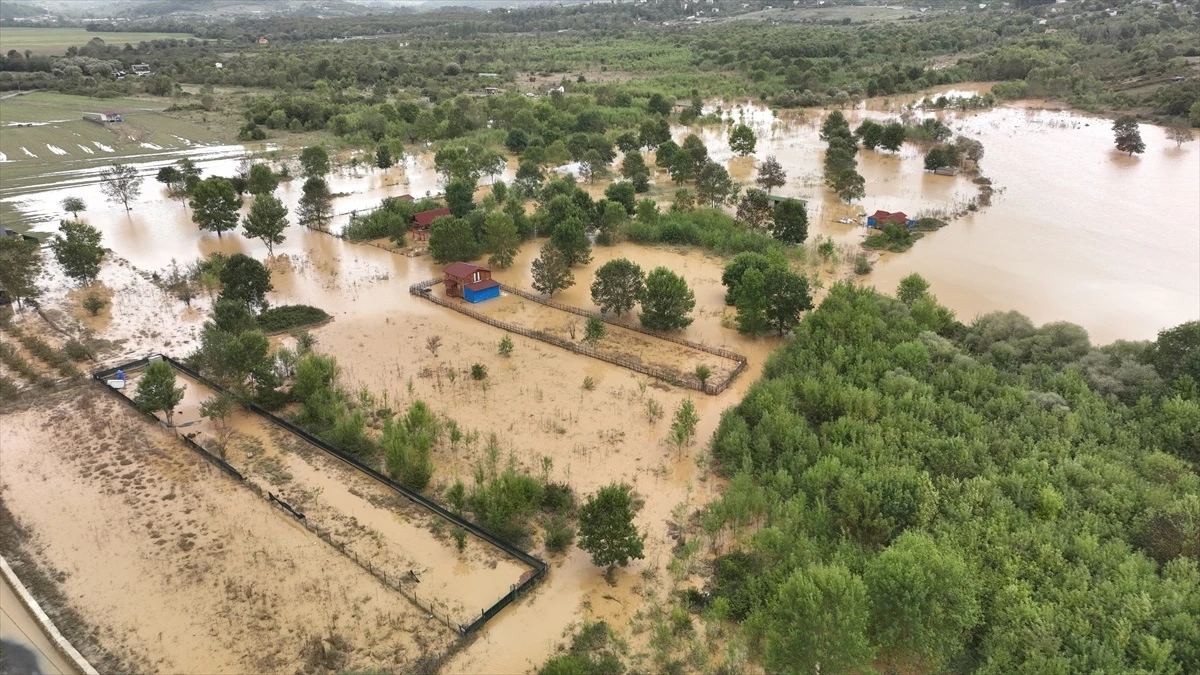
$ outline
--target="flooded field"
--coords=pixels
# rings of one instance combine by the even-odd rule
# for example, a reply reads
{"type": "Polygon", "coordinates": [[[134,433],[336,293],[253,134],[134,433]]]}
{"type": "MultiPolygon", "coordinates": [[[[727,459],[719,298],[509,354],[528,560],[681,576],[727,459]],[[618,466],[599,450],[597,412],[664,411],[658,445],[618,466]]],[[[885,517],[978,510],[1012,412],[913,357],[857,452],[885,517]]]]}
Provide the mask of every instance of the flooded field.
{"type": "MultiPolygon", "coordinates": [[[[351,467],[252,413],[238,410],[226,421],[233,433],[226,445],[228,462],[264,490],[272,492],[305,515],[307,522],[328,533],[353,555],[386,572],[391,578],[401,578],[419,603],[432,607],[458,625],[469,624],[520,580],[528,569],[480,539],[469,537],[466,552],[459,554],[449,536],[449,524],[351,467]]],[[[200,404],[216,393],[181,372],[176,381],[185,387],[185,397],[172,420],[180,431],[217,454],[221,435],[210,419],[200,417],[200,404]]],[[[130,385],[122,392],[132,397],[141,372],[130,374],[130,385]]]]}
{"type": "Polygon", "coordinates": [[[58,394],[34,407],[4,414],[3,503],[21,525],[31,531],[39,565],[58,580],[62,593],[95,632],[96,645],[75,644],[101,672],[147,671],[209,673],[310,671],[319,669],[368,668],[385,661],[409,670],[444,651],[456,636],[300,526],[107,394],[89,385],[58,394]],[[120,661],[105,660],[105,653],[118,654],[120,661]]]}
{"type": "MultiPolygon", "coordinates": [[[[723,395],[711,397],[661,384],[627,370],[517,335],[509,358],[496,353],[503,331],[409,295],[408,285],[439,275],[429,257],[412,258],[291,225],[268,263],[273,272],[271,303],[307,303],[327,310],[334,321],[315,330],[318,351],[337,357],[346,384],[398,402],[420,398],[470,431],[497,435],[502,451],[527,471],[539,473],[549,457],[549,477],[585,495],[616,480],[630,483],[645,504],[636,523],[647,536],[645,558],[616,573],[611,586],[580,549],[551,557],[537,542],[532,552],[552,562],[550,576],[531,595],[502,612],[445,669],[455,673],[521,672],[542,663],[570,623],[594,616],[625,627],[669,584],[665,571],[675,544],[669,531],[718,494],[721,482],[709,473],[705,445],[725,409],[740,399],[779,340],[745,338],[730,328],[720,277],[725,260],[698,251],[624,244],[595,248],[591,264],[574,269],[575,285],[555,296],[556,301],[589,310],[595,269],[622,256],[649,270],[662,265],[683,276],[696,295],[695,321],[680,337],[747,355],[748,368],[723,395]],[[667,441],[671,413],[690,395],[700,416],[696,444],[678,450],[667,441]],[[465,376],[476,362],[488,368],[486,384],[465,376]],[[433,335],[443,340],[435,355],[425,345],[433,335]],[[666,411],[664,420],[647,414],[656,405],[666,411]]],[[[983,172],[997,184],[993,205],[926,236],[908,253],[883,255],[866,281],[889,291],[911,270],[932,281],[932,291],[964,320],[993,309],[1018,309],[1041,321],[1065,319],[1082,324],[1096,341],[1152,337],[1158,329],[1200,316],[1200,163],[1195,142],[1178,149],[1155,127],[1142,127],[1149,152],[1131,160],[1113,152],[1109,121],[1063,112],[1004,106],[981,112],[939,114],[952,128],[984,142],[983,172]]],[[[193,348],[210,299],[201,297],[191,310],[160,292],[147,273],[218,251],[266,259],[265,245],[233,232],[220,237],[197,230],[181,202],[169,199],[157,183],[148,182],[130,214],[103,201],[90,176],[35,192],[13,190],[3,195],[13,209],[58,218],[58,201],[68,194],[82,196],[91,205],[85,219],[100,229],[119,260],[104,267],[99,278],[113,304],[96,318],[81,313],[78,293],[54,272],[47,281],[47,312],[85,325],[114,343],[108,361],[157,351],[182,357],[193,348]]],[[[314,454],[285,443],[255,418],[241,417],[234,424],[248,441],[229,460],[347,537],[356,550],[394,563],[441,570],[456,554],[429,525],[314,454]]],[[[822,188],[818,115],[776,117],[766,109],[746,104],[732,111],[759,131],[758,157],[775,154],[790,176],[780,193],[809,199],[810,237],[828,236],[847,248],[860,243],[864,229],[837,220],[878,209],[921,212],[959,209],[977,191],[968,178],[926,175],[919,148],[909,145],[897,154],[862,151],[858,157],[868,196],[857,205],[841,205],[822,188]]],[[[331,180],[339,229],[353,211],[371,208],[384,196],[441,192],[430,154],[420,154],[389,170],[340,171],[331,180]]],[[[422,576],[465,612],[473,611],[470,600],[519,573],[471,545],[460,576],[422,576]]],[[[484,452],[481,443],[437,450],[430,494],[439,494],[458,477],[469,483],[484,452]]],[[[737,180],[753,179],[753,161],[729,153],[723,127],[696,129],[737,180]]],[[[552,329],[560,320],[515,297],[478,308],[552,329]]],[[[493,271],[501,282],[529,289],[537,242],[523,245],[511,268],[493,271]]],[[[853,127],[863,118],[886,119],[897,102],[876,101],[847,114],[853,127]]],[[[238,151],[199,161],[206,175],[234,173],[238,151]]],[[[31,480],[8,488],[6,496],[32,510],[31,480]]],[[[94,518],[131,517],[120,502],[90,508],[94,518]]],[[[300,181],[290,181],[276,192],[294,214],[300,181]]],[[[63,468],[55,485],[88,480],[63,468]]],[[[180,644],[171,652],[183,664],[195,646],[180,644]]],[[[34,531],[55,526],[50,517],[30,517],[34,531]]],[[[242,663],[237,651],[221,655],[230,670],[242,663]]],[[[144,654],[149,642],[131,640],[131,653],[144,654]]],[[[668,195],[673,187],[660,175],[656,188],[668,195]]],[[[17,417],[36,441],[35,422],[17,417]]],[[[105,605],[90,596],[80,602],[94,609],[105,605]]],[[[394,593],[393,610],[411,605],[394,593]]],[[[239,498],[236,508],[263,509],[239,498]]]]}

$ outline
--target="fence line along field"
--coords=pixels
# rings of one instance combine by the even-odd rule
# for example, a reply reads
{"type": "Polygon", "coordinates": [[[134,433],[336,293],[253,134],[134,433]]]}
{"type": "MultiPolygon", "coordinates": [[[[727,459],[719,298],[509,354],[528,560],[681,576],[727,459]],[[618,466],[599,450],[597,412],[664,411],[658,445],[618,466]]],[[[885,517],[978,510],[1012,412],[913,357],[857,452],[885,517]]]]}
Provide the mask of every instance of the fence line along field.
{"type": "Polygon", "coordinates": [[[82,620],[62,627],[70,640],[101,672],[338,672],[394,663],[399,672],[423,672],[457,639],[457,633],[418,610],[405,598],[295,522],[287,514],[228,477],[184,445],[111,396],[101,396],[93,386],[80,386],[42,398],[37,406],[10,407],[0,420],[6,432],[0,495],[7,518],[0,520],[0,548],[7,558],[22,561],[25,577],[56,578],[62,605],[51,613],[72,614],[82,620]]]}
{"type": "Polygon", "coordinates": [[[0,27],[0,52],[7,53],[10,49],[23,53],[28,50],[34,55],[62,55],[69,47],[85,45],[93,39],[99,38],[109,45],[122,46],[127,43],[136,46],[139,42],[173,38],[182,40],[194,37],[188,33],[120,32],[90,32],[83,28],[75,27],[33,28],[27,27],[0,27]]]}

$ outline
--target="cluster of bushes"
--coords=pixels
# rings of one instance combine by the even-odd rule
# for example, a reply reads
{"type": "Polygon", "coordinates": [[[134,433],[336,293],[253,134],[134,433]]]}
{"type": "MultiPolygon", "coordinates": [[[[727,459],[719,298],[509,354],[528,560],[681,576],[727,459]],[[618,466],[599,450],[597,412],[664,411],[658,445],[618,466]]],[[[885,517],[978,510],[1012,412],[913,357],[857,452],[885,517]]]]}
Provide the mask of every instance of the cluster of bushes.
{"type": "Polygon", "coordinates": [[[697,246],[724,256],[747,252],[766,253],[771,250],[783,248],[781,243],[766,233],[749,229],[719,209],[701,208],[691,212],[673,211],[661,214],[653,213],[643,218],[643,213],[639,211],[639,217],[625,226],[624,235],[630,241],[643,244],[659,244],[697,246]]]}
{"type": "Polygon", "coordinates": [[[623,649],[616,640],[610,627],[603,621],[593,622],[585,621],[574,636],[564,654],[557,655],[549,659],[538,671],[539,675],[621,675],[627,671],[622,659],[623,649]]]}
{"type": "Polygon", "coordinates": [[[383,199],[379,207],[367,214],[352,216],[342,233],[345,238],[351,241],[366,241],[388,237],[401,247],[405,244],[406,236],[412,221],[413,214],[423,211],[437,208],[442,205],[435,200],[426,199],[418,202],[389,197],[383,199]]]}
{"type": "Polygon", "coordinates": [[[53,382],[39,373],[9,344],[0,341],[0,362],[23,377],[32,384],[43,386],[50,386],[53,382]]]}
{"type": "Polygon", "coordinates": [[[267,308],[255,317],[255,321],[259,329],[267,333],[275,333],[292,330],[326,321],[331,317],[322,309],[306,305],[283,305],[267,308]]]}
{"type": "Polygon", "coordinates": [[[783,257],[777,252],[767,255],[751,252],[739,253],[723,270],[722,282],[727,288],[725,303],[737,307],[736,322],[739,333],[759,336],[773,331],[781,337],[799,322],[802,312],[812,309],[812,301],[807,278],[792,271],[783,257]]]}
{"type": "Polygon", "coordinates": [[[1037,327],[1017,313],[991,314],[964,326],[928,292],[928,284],[916,275],[904,279],[895,298],[841,282],[795,330],[796,336],[768,360],[762,379],[723,418],[711,445],[716,468],[732,482],[704,519],[706,531],[754,529],[737,551],[716,560],[710,588],[713,608],[738,623],[767,672],[854,671],[871,667],[1001,671],[1166,670],[1185,673],[1200,669],[1200,586],[1196,463],[1200,458],[1200,321],[1163,331],[1155,342],[1092,347],[1084,329],[1064,322],[1037,327]]]}
{"type": "MultiPolygon", "coordinates": [[[[477,463],[470,490],[460,479],[451,485],[446,494],[448,501],[459,514],[469,510],[483,527],[510,541],[526,546],[532,539],[535,518],[540,514],[545,531],[545,543],[548,550],[560,553],[574,541],[575,531],[571,524],[576,504],[572,489],[564,483],[554,483],[545,475],[540,478],[521,472],[513,455],[501,466],[498,440],[493,433],[488,440],[485,457],[477,463]]],[[[549,458],[545,458],[545,468],[549,469],[549,458]]]]}

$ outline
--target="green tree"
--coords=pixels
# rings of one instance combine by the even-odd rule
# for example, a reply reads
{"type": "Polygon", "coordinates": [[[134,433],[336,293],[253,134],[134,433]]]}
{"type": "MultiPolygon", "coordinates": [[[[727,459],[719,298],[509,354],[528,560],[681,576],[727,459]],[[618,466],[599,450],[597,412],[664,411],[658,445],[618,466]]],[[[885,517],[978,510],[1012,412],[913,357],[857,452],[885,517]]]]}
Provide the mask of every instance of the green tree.
{"type": "Polygon", "coordinates": [[[102,234],[95,228],[83,222],[62,220],[60,224],[60,233],[48,242],[57,262],[63,267],[67,276],[82,284],[86,284],[95,280],[107,251],[102,245],[102,234]]]}
{"type": "Polygon", "coordinates": [[[737,310],[736,318],[738,333],[758,336],[765,334],[770,328],[767,312],[768,302],[767,289],[763,273],[755,267],[747,267],[737,286],[737,293],[735,305],[737,310]]]}
{"type": "Polygon", "coordinates": [[[557,292],[568,288],[574,284],[574,278],[567,259],[559,248],[550,243],[545,243],[541,249],[539,257],[532,262],[532,285],[534,289],[551,297],[557,292]]]}
{"type": "Polygon", "coordinates": [[[623,226],[630,217],[624,206],[615,201],[603,201],[604,207],[600,215],[599,232],[597,236],[598,243],[605,245],[613,245],[619,236],[623,226]]]}
{"type": "Polygon", "coordinates": [[[37,285],[37,280],[43,269],[43,259],[36,244],[30,243],[19,237],[0,236],[0,285],[21,307],[23,299],[37,298],[41,293],[37,285]]]}
{"type": "Polygon", "coordinates": [[[852,138],[852,134],[847,121],[843,114],[840,110],[834,110],[827,116],[822,125],[819,135],[820,139],[828,143],[835,137],[852,138]]]}
{"type": "Polygon", "coordinates": [[[620,164],[620,175],[634,185],[634,192],[640,193],[650,190],[650,169],[646,165],[646,158],[636,150],[630,150],[620,164]]]}
{"type": "Polygon", "coordinates": [[[808,229],[806,205],[803,201],[796,199],[785,199],[778,202],[773,209],[773,218],[772,235],[778,240],[790,244],[801,244],[807,239],[808,229]]]}
{"type": "Polygon", "coordinates": [[[721,279],[722,283],[727,289],[725,300],[726,305],[734,305],[738,294],[738,290],[743,276],[748,269],[753,268],[763,272],[773,264],[784,264],[783,260],[773,261],[765,255],[754,251],[748,251],[737,254],[725,267],[721,279]]]}
{"type": "Polygon", "coordinates": [[[699,419],[694,402],[691,397],[686,397],[680,404],[675,413],[670,431],[670,438],[680,452],[685,447],[691,444],[694,438],[699,419]]]}
{"type": "Polygon", "coordinates": [[[714,208],[728,201],[734,194],[736,189],[732,179],[725,168],[714,162],[708,162],[701,171],[696,180],[696,192],[699,199],[708,203],[714,208]]]}
{"type": "Polygon", "coordinates": [[[694,176],[694,169],[691,157],[688,153],[680,150],[676,150],[668,155],[667,160],[668,164],[666,167],[670,176],[677,186],[681,186],[688,180],[694,176]]]}
{"type": "Polygon", "coordinates": [[[886,550],[869,562],[864,572],[864,582],[869,590],[871,610],[870,635],[881,648],[886,661],[896,665],[918,662],[926,669],[937,670],[964,651],[970,632],[982,619],[977,596],[976,575],[950,546],[940,546],[925,532],[908,531],[902,534],[886,550]]]}
{"type": "Polygon", "coordinates": [[[322,146],[310,146],[302,149],[299,155],[299,162],[301,166],[303,175],[307,178],[324,178],[330,171],[330,160],[327,150],[322,146]]]}
{"type": "Polygon", "coordinates": [[[186,190],[186,175],[176,166],[169,165],[161,168],[156,175],[156,181],[166,186],[168,193],[174,196],[186,190]]]}
{"type": "Polygon", "coordinates": [[[313,229],[326,230],[333,217],[332,196],[324,178],[315,176],[307,179],[302,188],[302,194],[297,209],[297,220],[302,225],[313,229]]]}
{"type": "Polygon", "coordinates": [[[174,426],[172,420],[175,409],[183,400],[185,387],[175,387],[176,376],[174,370],[167,362],[159,360],[150,364],[138,380],[134,401],[137,407],[144,412],[150,413],[163,412],[165,416],[168,427],[174,426]]]}
{"type": "Polygon", "coordinates": [[[663,94],[657,92],[650,95],[647,105],[647,113],[664,116],[669,116],[672,111],[672,106],[671,102],[667,100],[663,94]]]}
{"type": "Polygon", "coordinates": [[[758,168],[756,183],[759,187],[765,189],[768,195],[771,194],[772,189],[784,186],[786,183],[786,173],[776,158],[772,155],[765,158],[758,168]]]}
{"type": "Polygon", "coordinates": [[[283,233],[288,223],[287,218],[288,210],[277,197],[269,192],[256,197],[242,223],[246,236],[261,239],[267,247],[269,256],[273,255],[273,246],[283,243],[285,239],[283,233]]]}
{"type": "Polygon", "coordinates": [[[239,301],[252,311],[260,311],[267,308],[266,293],[274,289],[270,280],[270,271],[260,262],[241,253],[230,255],[221,270],[220,277],[222,288],[220,299],[239,301]]]}
{"type": "Polygon", "coordinates": [[[941,167],[950,165],[951,161],[946,150],[943,146],[936,146],[927,151],[924,157],[924,168],[928,171],[933,171],[941,167]]]}
{"type": "Polygon", "coordinates": [[[1200,321],[1190,321],[1168,329],[1164,329],[1159,332],[1156,341],[1151,344],[1147,356],[1148,361],[1156,370],[1166,383],[1172,383],[1181,376],[1189,375],[1196,384],[1200,384],[1200,321]]]}
{"type": "Polygon", "coordinates": [[[254,195],[260,195],[272,193],[278,187],[279,179],[269,165],[261,163],[256,163],[250,167],[247,182],[247,190],[254,195]]]}
{"type": "Polygon", "coordinates": [[[660,118],[656,120],[644,120],[639,127],[638,139],[640,146],[649,149],[659,148],[662,144],[671,142],[671,135],[669,122],[664,118],[660,118]]]}
{"type": "Polygon", "coordinates": [[[610,184],[605,190],[604,194],[607,199],[622,206],[629,215],[634,214],[636,209],[636,187],[631,183],[622,181],[610,184]]]}
{"type": "Polygon", "coordinates": [[[523,160],[520,164],[515,176],[515,184],[526,196],[534,196],[543,183],[545,179],[541,169],[535,161],[523,160]]]}
{"type": "Polygon", "coordinates": [[[385,144],[378,146],[375,155],[375,164],[377,168],[385,170],[394,165],[394,162],[392,157],[390,148],[385,144]]]}
{"type": "Polygon", "coordinates": [[[740,156],[746,156],[754,153],[756,146],[756,137],[753,130],[747,124],[737,124],[731,131],[729,137],[729,145],[731,150],[740,156]]]}
{"type": "Polygon", "coordinates": [[[605,322],[597,317],[593,316],[588,318],[586,323],[583,341],[588,343],[594,348],[598,342],[606,336],[607,331],[605,322]]]}
{"type": "Polygon", "coordinates": [[[893,122],[884,126],[879,141],[879,146],[889,151],[896,152],[902,147],[907,137],[907,131],[903,124],[899,122],[893,122]]]}
{"type": "Polygon", "coordinates": [[[194,191],[191,198],[192,218],[198,225],[201,230],[215,231],[220,237],[223,231],[236,228],[238,221],[238,212],[242,204],[242,200],[228,180],[217,175],[201,181],[194,191]]]}
{"type": "Polygon", "coordinates": [[[772,209],[766,192],[751,187],[743,195],[739,201],[735,217],[753,229],[762,229],[770,225],[772,209]]]}
{"type": "Polygon", "coordinates": [[[510,129],[506,137],[505,146],[512,154],[522,154],[528,146],[528,136],[524,130],[520,129],[510,129]]]}
{"type": "Polygon", "coordinates": [[[642,311],[639,318],[644,327],[654,330],[671,330],[684,328],[692,323],[691,313],[695,306],[694,294],[682,277],[675,274],[665,267],[657,267],[646,276],[646,288],[642,302],[642,311]]]}
{"type": "Polygon", "coordinates": [[[1141,137],[1136,118],[1131,115],[1122,115],[1115,120],[1112,129],[1114,133],[1114,140],[1116,147],[1119,151],[1126,152],[1130,156],[1135,153],[1140,154],[1145,151],[1145,143],[1141,137]]]}
{"type": "MultiPolygon", "coordinates": [[[[784,265],[772,265],[763,274],[767,297],[767,318],[770,326],[780,337],[799,323],[801,313],[812,308],[812,300],[809,290],[807,278],[802,275],[793,272],[784,265]]],[[[740,293],[746,293],[743,288],[740,293]]]]}
{"type": "Polygon", "coordinates": [[[520,246],[520,239],[513,219],[505,213],[498,211],[494,211],[487,214],[484,223],[484,249],[491,254],[488,261],[489,265],[505,268],[510,266],[520,246]]]}
{"type": "Polygon", "coordinates": [[[835,177],[831,186],[840,199],[848,203],[850,203],[865,196],[865,178],[854,169],[849,169],[838,173],[835,177]]]}
{"type": "Polygon", "coordinates": [[[867,592],[864,582],[842,565],[818,565],[794,571],[778,588],[763,610],[764,655],[763,663],[769,672],[785,675],[809,675],[816,672],[831,673],[855,672],[870,665],[873,653],[866,634],[869,614],[867,592]]]}
{"type": "Polygon", "coordinates": [[[435,263],[444,264],[453,262],[474,260],[480,256],[479,244],[470,225],[466,220],[452,216],[445,216],[434,220],[430,227],[429,244],[429,252],[435,263]]]}
{"type": "Polygon", "coordinates": [[[883,137],[884,130],[884,126],[872,120],[865,120],[860,125],[855,132],[864,147],[873,150],[879,145],[883,137]]]}
{"type": "Polygon", "coordinates": [[[595,495],[589,496],[579,511],[579,547],[590,553],[593,564],[601,567],[626,566],[631,559],[643,559],[643,536],[639,534],[633,522],[635,513],[632,490],[627,484],[613,484],[602,488],[595,495]]]}
{"type": "Polygon", "coordinates": [[[930,285],[922,276],[914,272],[908,275],[901,280],[897,289],[897,298],[911,307],[915,301],[926,295],[930,285]]]}
{"type": "Polygon", "coordinates": [[[62,200],[61,204],[64,210],[71,213],[74,219],[78,220],[78,213],[87,209],[84,200],[75,196],[68,196],[62,200]]]}
{"type": "Polygon", "coordinates": [[[595,279],[591,287],[591,298],[602,312],[611,313],[621,316],[631,310],[642,298],[645,291],[645,277],[641,267],[624,257],[607,262],[596,271],[595,279]]]}
{"type": "Polygon", "coordinates": [[[467,178],[453,178],[446,186],[445,195],[445,200],[453,215],[459,218],[465,218],[475,207],[473,200],[476,185],[474,181],[467,178]]]}
{"type": "Polygon", "coordinates": [[[571,217],[556,225],[550,237],[550,243],[562,252],[568,266],[585,265],[591,261],[591,244],[586,233],[582,222],[577,218],[571,217]]]}
{"type": "Polygon", "coordinates": [[[686,153],[690,159],[692,172],[693,175],[698,175],[710,162],[708,151],[706,146],[700,137],[694,134],[690,134],[683,139],[680,149],[686,153]]]}
{"type": "Polygon", "coordinates": [[[143,178],[139,174],[134,166],[122,164],[114,164],[99,173],[101,184],[101,191],[111,202],[123,204],[126,211],[130,211],[130,201],[135,199],[140,195],[143,178]]]}

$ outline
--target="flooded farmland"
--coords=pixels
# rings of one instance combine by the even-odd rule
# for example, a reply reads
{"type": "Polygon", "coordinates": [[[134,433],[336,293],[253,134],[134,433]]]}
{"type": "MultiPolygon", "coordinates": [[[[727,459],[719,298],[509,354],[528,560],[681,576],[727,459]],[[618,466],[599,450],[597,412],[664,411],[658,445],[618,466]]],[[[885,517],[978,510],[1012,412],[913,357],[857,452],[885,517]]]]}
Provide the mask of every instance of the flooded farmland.
{"type": "MultiPolygon", "coordinates": [[[[290,225],[272,260],[272,303],[305,303],[326,309],[335,320],[314,331],[318,351],[337,357],[347,383],[404,404],[418,397],[471,431],[496,435],[502,451],[531,473],[542,470],[585,495],[613,481],[627,481],[645,503],[636,523],[647,535],[645,559],[616,572],[611,586],[582,550],[552,556],[536,541],[532,552],[551,562],[550,576],[534,593],[503,612],[448,664],[447,672],[520,672],[543,662],[570,623],[592,616],[626,627],[664,584],[674,542],[668,531],[718,494],[722,483],[708,470],[705,447],[722,411],[740,399],[780,340],[745,338],[729,327],[720,278],[724,260],[698,251],[628,244],[594,248],[592,264],[574,271],[576,284],[554,299],[592,310],[588,289],[600,264],[625,256],[647,270],[664,265],[684,277],[696,295],[695,321],[681,336],[748,356],[749,367],[728,391],[715,398],[671,387],[605,363],[515,335],[511,357],[496,354],[501,331],[408,294],[408,286],[439,273],[428,257],[409,257],[290,225]],[[678,450],[667,441],[670,413],[689,395],[701,416],[695,444],[678,450]],[[486,386],[466,376],[476,362],[489,368],[486,386]],[[667,411],[666,421],[646,415],[651,402],[667,411]],[[432,336],[442,337],[440,352],[425,348],[432,336]]],[[[1015,106],[969,113],[938,113],[953,129],[984,142],[983,171],[999,189],[991,205],[921,239],[910,252],[882,255],[866,281],[888,292],[912,270],[931,280],[933,292],[964,320],[995,309],[1018,309],[1038,322],[1063,319],[1083,324],[1095,341],[1151,338],[1157,330],[1200,316],[1200,153],[1195,142],[1176,149],[1156,127],[1143,127],[1148,153],[1130,160],[1113,152],[1108,121],[1071,113],[1015,106]]],[[[61,278],[51,278],[48,304],[89,324],[107,339],[121,341],[112,358],[158,351],[180,356],[194,348],[207,298],[190,311],[155,288],[143,274],[218,251],[267,258],[264,244],[232,232],[219,237],[197,230],[184,206],[150,180],[131,212],[110,206],[86,178],[34,193],[4,195],[15,207],[33,214],[57,214],[57,202],[67,195],[82,196],[91,207],[85,216],[124,263],[105,266],[100,281],[113,292],[112,307],[95,319],[81,315],[61,278]]],[[[896,154],[861,151],[859,158],[868,196],[853,206],[841,205],[821,187],[820,116],[774,115],[764,108],[747,105],[732,111],[757,129],[759,158],[775,154],[790,176],[780,193],[809,199],[810,234],[854,246],[864,229],[837,220],[880,209],[925,212],[959,209],[977,191],[968,178],[927,175],[919,149],[909,144],[896,154]]],[[[390,170],[341,171],[331,181],[338,229],[353,211],[371,208],[383,197],[441,192],[430,154],[421,154],[390,170]]],[[[416,533],[340,483],[336,473],[294,453],[279,452],[297,483],[327,501],[389,538],[404,539],[416,533]]],[[[469,482],[485,451],[477,443],[438,451],[430,494],[439,494],[457,478],[469,482]]],[[[479,558],[463,563],[480,578],[439,580],[448,595],[502,585],[512,571],[479,558]]],[[[695,129],[738,181],[753,179],[753,161],[730,154],[721,127],[695,129]]],[[[528,289],[538,242],[524,245],[511,268],[495,272],[497,280],[528,289]]],[[[377,547],[396,559],[438,561],[443,551],[422,545],[415,555],[391,541],[377,547]]],[[[188,671],[196,638],[192,627],[180,627],[174,663],[188,671]]],[[[206,175],[233,173],[239,160],[235,152],[199,161],[206,175]]],[[[5,481],[7,498],[33,488],[42,466],[23,465],[35,474],[5,481]]],[[[853,127],[863,118],[886,119],[888,103],[877,101],[847,114],[853,127]]],[[[543,321],[541,309],[519,307],[511,296],[492,309],[543,321]]],[[[290,181],[276,192],[294,214],[299,195],[299,181],[290,181]]],[[[270,435],[248,418],[237,424],[270,447],[270,435]]],[[[109,611],[112,589],[94,603],[93,611],[109,611]]],[[[32,526],[52,529],[55,520],[48,515],[32,526]]]]}

